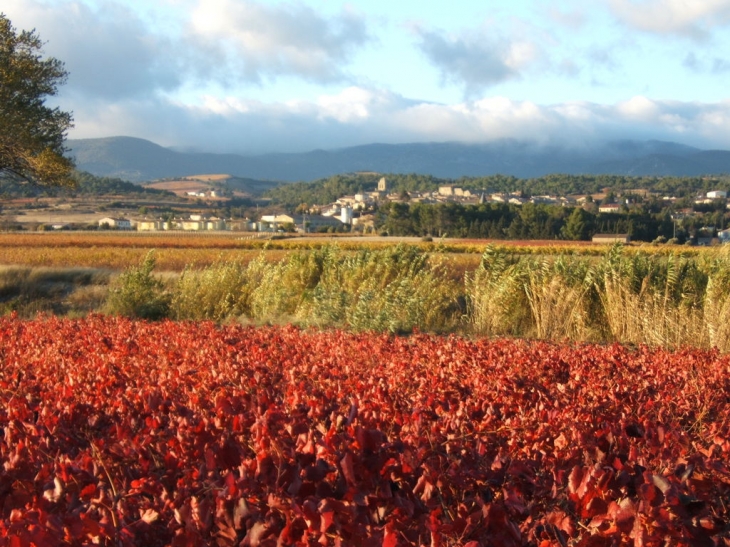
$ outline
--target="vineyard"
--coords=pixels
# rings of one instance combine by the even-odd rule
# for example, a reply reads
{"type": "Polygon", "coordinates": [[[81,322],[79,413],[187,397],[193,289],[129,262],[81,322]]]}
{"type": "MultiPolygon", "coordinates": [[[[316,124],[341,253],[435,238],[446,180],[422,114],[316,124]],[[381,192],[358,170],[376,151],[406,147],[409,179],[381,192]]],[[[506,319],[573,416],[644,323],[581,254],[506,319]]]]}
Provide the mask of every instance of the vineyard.
{"type": "Polygon", "coordinates": [[[629,348],[617,345],[568,345],[510,340],[478,340],[417,334],[407,337],[266,327],[219,326],[211,322],[148,322],[92,315],[82,320],[0,318],[0,461],[0,545],[106,545],[245,546],[308,545],[397,546],[496,546],[730,545],[730,357],[712,351],[629,348]]]}
{"type": "MultiPolygon", "coordinates": [[[[556,255],[603,256],[606,246],[577,241],[500,240],[452,239],[421,242],[419,238],[369,237],[322,237],[312,236],[277,239],[252,239],[252,234],[234,233],[161,232],[157,233],[104,231],[66,233],[62,232],[0,233],[0,252],[3,264],[20,266],[85,267],[121,269],[138,262],[151,250],[156,250],[159,267],[167,271],[180,271],[190,264],[201,266],[214,264],[222,259],[229,260],[254,257],[263,250],[277,258],[291,252],[325,248],[334,244],[344,251],[380,250],[395,246],[404,238],[424,251],[455,255],[472,267],[478,265],[478,257],[489,244],[518,255],[556,255]]],[[[712,251],[706,248],[671,245],[657,246],[647,245],[627,246],[627,253],[633,252],[690,257],[700,256],[712,251]]]]}

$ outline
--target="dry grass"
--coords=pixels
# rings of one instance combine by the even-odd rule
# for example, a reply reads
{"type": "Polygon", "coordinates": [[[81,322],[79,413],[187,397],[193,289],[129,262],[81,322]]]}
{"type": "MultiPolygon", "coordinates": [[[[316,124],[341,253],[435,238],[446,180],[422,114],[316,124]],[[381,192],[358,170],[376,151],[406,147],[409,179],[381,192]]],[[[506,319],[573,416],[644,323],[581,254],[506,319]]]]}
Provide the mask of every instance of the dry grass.
{"type": "Polygon", "coordinates": [[[232,178],[231,175],[225,174],[203,174],[187,177],[188,178],[197,180],[208,181],[217,181],[226,180],[232,178]]]}
{"type": "MultiPolygon", "coordinates": [[[[246,262],[265,249],[272,260],[278,260],[291,251],[320,249],[334,243],[343,251],[356,251],[365,248],[373,250],[390,248],[408,238],[333,237],[309,236],[270,240],[260,239],[246,239],[247,235],[240,233],[196,233],[47,232],[43,233],[0,233],[0,264],[11,265],[61,267],[78,267],[121,269],[140,262],[149,250],[157,250],[157,267],[161,270],[181,271],[188,265],[207,266],[221,260],[242,260],[246,262]]],[[[491,242],[487,240],[445,240],[427,243],[418,241],[413,244],[423,251],[451,257],[449,268],[451,279],[463,279],[464,274],[475,270],[482,254],[491,242]]],[[[607,247],[583,242],[500,241],[491,243],[493,247],[511,254],[540,257],[549,256],[604,256],[607,247]]],[[[625,253],[675,254],[681,256],[700,256],[712,250],[669,246],[636,246],[626,248],[625,253]]]]}
{"type": "Polygon", "coordinates": [[[672,348],[686,346],[709,347],[711,343],[705,326],[703,310],[694,306],[677,304],[661,294],[653,292],[645,283],[638,294],[631,291],[622,280],[606,279],[601,299],[611,338],[621,343],[642,344],[672,348]]]}
{"type": "MultiPolygon", "coordinates": [[[[36,233],[30,234],[0,234],[0,262],[5,265],[36,267],[68,268],[77,267],[122,270],[141,261],[150,250],[156,250],[157,269],[168,271],[181,271],[188,265],[204,267],[222,260],[236,260],[246,263],[258,255],[266,245],[265,241],[241,240],[231,236],[158,236],[96,233],[92,234],[36,233]]],[[[272,249],[267,251],[267,260],[279,260],[289,252],[283,249],[272,249]]]]}
{"type": "Polygon", "coordinates": [[[111,275],[109,271],[97,269],[77,268],[51,268],[45,267],[37,268],[0,266],[0,313],[15,312],[24,317],[31,317],[42,312],[64,315],[83,315],[100,309],[105,300],[111,275]]]}
{"type": "Polygon", "coordinates": [[[586,297],[586,287],[570,284],[563,276],[557,275],[553,276],[531,275],[526,285],[525,290],[535,326],[535,338],[559,341],[566,340],[587,341],[593,338],[591,334],[589,316],[590,312],[586,297]]]}

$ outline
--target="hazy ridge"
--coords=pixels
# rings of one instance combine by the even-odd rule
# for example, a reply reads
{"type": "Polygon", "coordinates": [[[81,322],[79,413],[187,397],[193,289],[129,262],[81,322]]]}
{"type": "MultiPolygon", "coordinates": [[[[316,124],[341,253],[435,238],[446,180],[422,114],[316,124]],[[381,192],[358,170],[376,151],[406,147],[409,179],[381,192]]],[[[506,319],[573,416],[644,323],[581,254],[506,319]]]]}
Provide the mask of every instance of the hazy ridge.
{"type": "Polygon", "coordinates": [[[730,150],[703,150],[671,142],[622,140],[576,149],[553,146],[542,146],[517,140],[503,140],[485,144],[442,143],[374,144],[331,150],[318,150],[302,153],[280,153],[251,156],[224,154],[177,152],[143,139],[128,137],[109,138],[68,140],[69,156],[75,157],[78,169],[100,176],[117,177],[134,182],[211,173],[222,173],[254,179],[292,182],[313,180],[341,173],[363,171],[428,174],[444,178],[458,178],[464,176],[484,176],[498,173],[523,178],[537,177],[552,173],[581,174],[607,174],[637,176],[691,176],[730,173],[730,150]]]}

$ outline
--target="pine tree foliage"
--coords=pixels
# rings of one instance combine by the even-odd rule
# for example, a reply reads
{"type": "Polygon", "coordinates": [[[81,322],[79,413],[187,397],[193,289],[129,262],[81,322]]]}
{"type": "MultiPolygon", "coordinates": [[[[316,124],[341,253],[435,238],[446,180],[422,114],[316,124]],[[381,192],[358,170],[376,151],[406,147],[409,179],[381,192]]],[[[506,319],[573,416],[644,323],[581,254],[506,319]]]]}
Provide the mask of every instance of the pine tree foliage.
{"type": "Polygon", "coordinates": [[[0,175],[43,185],[59,186],[74,185],[70,176],[74,163],[64,156],[64,142],[68,129],[72,127],[72,114],[46,104],[46,98],[56,95],[59,86],[65,82],[67,73],[62,62],[54,58],[43,58],[41,52],[43,43],[34,31],[16,31],[11,22],[4,14],[0,13],[0,175]]]}

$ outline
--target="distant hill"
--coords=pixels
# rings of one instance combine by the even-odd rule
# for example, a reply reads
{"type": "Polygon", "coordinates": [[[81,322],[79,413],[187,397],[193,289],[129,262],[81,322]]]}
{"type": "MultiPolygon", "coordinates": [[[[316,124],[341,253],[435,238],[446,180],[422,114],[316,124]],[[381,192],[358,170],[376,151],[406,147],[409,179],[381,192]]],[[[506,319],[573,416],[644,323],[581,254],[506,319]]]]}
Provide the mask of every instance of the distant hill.
{"type": "Polygon", "coordinates": [[[271,185],[271,181],[307,181],[349,172],[368,171],[388,173],[420,173],[445,178],[458,178],[464,176],[484,176],[498,173],[523,178],[539,177],[552,173],[581,174],[608,174],[638,176],[689,176],[730,173],[730,151],[703,150],[671,142],[623,140],[577,149],[554,146],[543,146],[515,140],[502,140],[484,144],[442,143],[374,144],[331,150],[317,150],[305,153],[269,154],[253,156],[222,154],[177,152],[142,139],[127,137],[112,137],[100,139],[68,140],[68,145],[79,169],[101,176],[117,177],[134,182],[211,173],[223,173],[260,182],[262,187],[271,185]]]}

